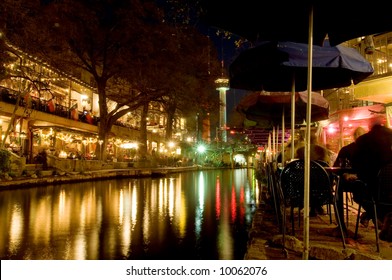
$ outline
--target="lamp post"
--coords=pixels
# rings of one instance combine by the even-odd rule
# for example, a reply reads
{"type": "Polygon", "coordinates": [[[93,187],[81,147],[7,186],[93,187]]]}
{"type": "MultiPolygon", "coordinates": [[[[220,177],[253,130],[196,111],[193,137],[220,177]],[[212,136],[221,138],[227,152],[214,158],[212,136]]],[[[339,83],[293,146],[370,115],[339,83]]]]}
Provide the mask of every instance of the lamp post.
{"type": "Polygon", "coordinates": [[[2,128],[3,122],[0,118],[0,147],[4,146],[3,145],[3,133],[2,128]]]}

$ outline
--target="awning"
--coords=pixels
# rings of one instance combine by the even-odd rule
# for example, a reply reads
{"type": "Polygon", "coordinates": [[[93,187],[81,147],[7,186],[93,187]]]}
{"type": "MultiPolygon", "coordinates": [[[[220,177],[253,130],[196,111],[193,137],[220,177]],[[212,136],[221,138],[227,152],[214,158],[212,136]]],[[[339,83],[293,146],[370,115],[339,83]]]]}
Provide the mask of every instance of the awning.
{"type": "Polygon", "coordinates": [[[392,102],[392,76],[388,76],[386,77],[368,80],[366,80],[354,86],[353,86],[355,98],[362,100],[386,104],[392,102]]]}

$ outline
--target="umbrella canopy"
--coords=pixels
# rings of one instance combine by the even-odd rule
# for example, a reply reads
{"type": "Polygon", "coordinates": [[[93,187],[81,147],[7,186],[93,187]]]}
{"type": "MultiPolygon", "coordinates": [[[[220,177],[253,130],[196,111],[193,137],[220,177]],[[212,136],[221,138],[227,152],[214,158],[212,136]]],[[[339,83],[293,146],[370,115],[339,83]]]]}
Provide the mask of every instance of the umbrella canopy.
{"type": "Polygon", "coordinates": [[[293,1],[282,2],[276,1],[232,0],[202,0],[203,20],[210,25],[226,30],[252,41],[263,40],[271,40],[292,41],[304,43],[308,43],[309,17],[310,8],[314,10],[313,37],[314,44],[321,46],[327,34],[332,45],[337,45],[347,40],[371,34],[392,31],[392,22],[390,18],[390,11],[375,4],[360,4],[356,1],[333,1],[306,0],[301,2],[293,1]]]}
{"type": "MultiPolygon", "coordinates": [[[[251,143],[256,145],[265,146],[269,143],[268,142],[269,137],[272,133],[271,129],[266,129],[255,126],[251,126],[253,127],[248,127],[244,129],[244,131],[248,138],[251,143]]],[[[286,131],[279,130],[279,131],[275,132],[277,133],[277,137],[278,139],[282,139],[282,133],[284,138],[286,141],[290,136],[290,134],[286,131]]]]}
{"type": "MultiPolygon", "coordinates": [[[[254,92],[243,98],[236,108],[237,111],[245,115],[247,119],[257,122],[257,127],[265,128],[267,129],[282,124],[282,111],[291,112],[291,92],[254,92]]],[[[329,115],[329,103],[320,93],[313,92],[311,97],[312,107],[312,121],[318,121],[328,119],[329,115]]],[[[306,111],[308,98],[308,94],[305,90],[304,92],[296,92],[294,96],[295,100],[295,123],[302,124],[306,118],[306,111]]],[[[285,121],[290,122],[291,117],[288,113],[284,113],[285,121]]]]}
{"type": "MultiPolygon", "coordinates": [[[[230,77],[230,87],[249,90],[286,91],[292,90],[293,82],[293,78],[295,81],[295,91],[303,91],[307,89],[308,49],[308,44],[289,42],[274,42],[268,41],[262,43],[256,47],[241,52],[231,65],[229,71],[230,77]]],[[[313,66],[312,89],[317,90],[350,86],[352,83],[356,84],[372,74],[374,70],[370,63],[357,51],[352,48],[341,46],[313,46],[313,66]]]]}

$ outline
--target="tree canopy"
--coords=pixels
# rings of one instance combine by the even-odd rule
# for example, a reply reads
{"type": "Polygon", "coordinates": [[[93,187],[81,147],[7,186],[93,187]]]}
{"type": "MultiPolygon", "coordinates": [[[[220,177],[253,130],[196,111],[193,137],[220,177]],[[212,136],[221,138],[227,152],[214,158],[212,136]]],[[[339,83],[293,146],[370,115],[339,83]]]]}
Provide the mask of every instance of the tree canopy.
{"type": "Polygon", "coordinates": [[[5,15],[1,21],[7,37],[12,43],[34,55],[38,56],[52,66],[81,79],[83,71],[89,73],[91,78],[88,82],[96,88],[99,96],[100,114],[99,137],[106,141],[106,135],[115,121],[127,113],[151,101],[175,101],[177,110],[191,107],[209,109],[214,103],[210,95],[214,90],[214,80],[217,68],[216,58],[212,53],[207,37],[201,34],[183,21],[181,25],[168,21],[163,10],[156,5],[156,1],[126,0],[64,0],[50,1],[30,0],[18,1],[4,0],[0,6],[5,15]],[[109,110],[107,103],[108,98],[119,103],[116,108],[109,110]]]}

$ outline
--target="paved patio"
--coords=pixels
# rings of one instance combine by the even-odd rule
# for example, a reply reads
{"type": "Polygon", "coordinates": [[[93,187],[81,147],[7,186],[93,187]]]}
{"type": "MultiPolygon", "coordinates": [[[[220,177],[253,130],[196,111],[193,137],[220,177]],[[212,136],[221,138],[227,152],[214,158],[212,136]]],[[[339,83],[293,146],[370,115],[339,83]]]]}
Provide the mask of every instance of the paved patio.
{"type": "MultiPolygon", "coordinates": [[[[376,252],[376,243],[374,226],[371,221],[367,229],[360,225],[358,232],[359,236],[357,240],[354,239],[355,226],[358,206],[354,203],[349,202],[349,213],[348,236],[345,240],[347,249],[343,249],[343,245],[334,220],[334,214],[332,213],[333,221],[332,225],[328,214],[310,218],[310,229],[309,233],[310,244],[309,259],[330,260],[350,259],[359,260],[392,260],[392,242],[387,242],[380,240],[380,252],[376,252]]],[[[282,249],[282,235],[279,231],[275,214],[273,209],[268,202],[262,202],[258,207],[253,219],[253,224],[250,234],[250,239],[245,259],[250,260],[301,260],[303,249],[303,218],[301,215],[301,228],[298,227],[298,216],[296,216],[296,228],[295,237],[291,233],[291,223],[288,217],[288,230],[286,230],[286,254],[282,249]]],[[[289,216],[289,208],[287,212],[289,216]]]]}

